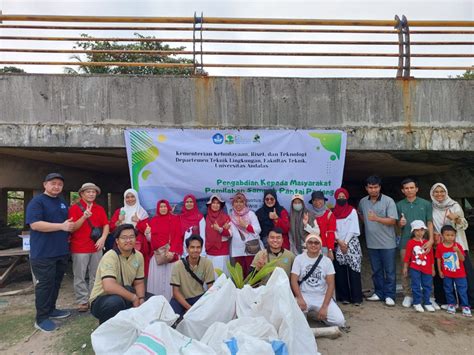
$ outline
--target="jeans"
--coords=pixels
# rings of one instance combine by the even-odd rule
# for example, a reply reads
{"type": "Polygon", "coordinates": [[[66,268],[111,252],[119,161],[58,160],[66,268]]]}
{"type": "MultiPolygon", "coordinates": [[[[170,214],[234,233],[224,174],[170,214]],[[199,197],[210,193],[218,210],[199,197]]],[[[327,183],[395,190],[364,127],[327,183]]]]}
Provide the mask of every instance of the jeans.
{"type": "Polygon", "coordinates": [[[432,275],[422,273],[421,271],[409,268],[409,272],[411,280],[411,286],[413,298],[413,305],[421,304],[422,298],[424,305],[431,305],[430,296],[432,288],[432,284],[433,280],[432,275]]]}
{"type": "Polygon", "coordinates": [[[395,258],[396,248],[391,249],[368,249],[369,256],[372,270],[372,278],[376,295],[383,300],[388,297],[395,299],[396,291],[396,275],[395,258]]]}
{"type": "MultiPolygon", "coordinates": [[[[170,301],[170,304],[176,314],[178,314],[183,317],[187,310],[174,298],[173,297],[170,301]]],[[[201,295],[185,299],[191,306],[195,304],[200,298],[203,295],[201,295]]]]}
{"type": "Polygon", "coordinates": [[[454,305],[457,303],[454,291],[454,283],[456,287],[459,298],[459,302],[462,307],[470,307],[469,304],[467,294],[467,278],[450,278],[445,276],[443,280],[444,289],[446,298],[448,304],[454,305]]]}
{"type": "Polygon", "coordinates": [[[67,265],[68,255],[48,258],[31,259],[30,262],[33,274],[37,281],[35,288],[36,321],[38,324],[47,319],[51,312],[55,310],[60,287],[67,265]]]}

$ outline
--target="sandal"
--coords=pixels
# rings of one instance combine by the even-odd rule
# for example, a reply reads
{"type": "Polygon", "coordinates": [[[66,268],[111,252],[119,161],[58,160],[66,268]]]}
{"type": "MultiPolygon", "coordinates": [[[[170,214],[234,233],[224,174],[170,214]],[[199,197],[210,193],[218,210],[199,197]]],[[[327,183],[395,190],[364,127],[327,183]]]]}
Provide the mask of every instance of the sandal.
{"type": "Polygon", "coordinates": [[[87,303],[85,304],[80,304],[78,307],[78,312],[87,312],[89,309],[89,304],[87,303]]]}

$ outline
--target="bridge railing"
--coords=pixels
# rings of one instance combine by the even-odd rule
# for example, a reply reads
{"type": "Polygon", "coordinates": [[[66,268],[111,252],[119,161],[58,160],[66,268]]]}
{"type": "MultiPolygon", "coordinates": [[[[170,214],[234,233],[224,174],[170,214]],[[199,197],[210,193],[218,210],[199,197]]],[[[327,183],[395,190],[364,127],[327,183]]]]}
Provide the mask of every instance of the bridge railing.
{"type": "Polygon", "coordinates": [[[268,69],[280,72],[284,69],[311,71],[317,70],[384,71],[399,78],[410,78],[414,72],[439,71],[461,71],[472,70],[474,21],[408,21],[406,17],[395,16],[395,20],[326,20],[292,19],[222,18],[199,16],[187,17],[116,17],[76,16],[0,15],[0,51],[2,55],[0,65],[15,66],[149,67],[160,68],[192,68],[193,75],[202,75],[226,73],[222,70],[252,69],[257,76],[268,69]],[[156,50],[78,49],[73,43],[103,41],[122,43],[157,42],[183,45],[183,50],[156,50]],[[159,61],[139,62],[118,60],[114,61],[79,61],[70,59],[93,54],[107,54],[121,56],[129,54],[144,54],[148,56],[177,56],[190,59],[186,62],[164,63],[159,61]],[[68,35],[71,30],[81,33],[99,31],[100,35],[92,36],[68,35]],[[152,33],[154,37],[134,37],[126,34],[134,32],[152,33]]]}

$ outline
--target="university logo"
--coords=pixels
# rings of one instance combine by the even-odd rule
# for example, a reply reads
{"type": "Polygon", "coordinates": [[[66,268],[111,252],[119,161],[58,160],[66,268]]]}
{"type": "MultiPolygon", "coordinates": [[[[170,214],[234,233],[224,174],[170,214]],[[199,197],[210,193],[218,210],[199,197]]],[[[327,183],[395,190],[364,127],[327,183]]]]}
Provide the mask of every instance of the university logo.
{"type": "Polygon", "coordinates": [[[234,144],[235,142],[235,136],[232,134],[225,134],[225,136],[224,143],[227,144],[234,144]]]}
{"type": "Polygon", "coordinates": [[[215,145],[216,144],[222,144],[224,141],[224,136],[222,134],[218,133],[217,133],[213,135],[212,139],[215,145]]]}

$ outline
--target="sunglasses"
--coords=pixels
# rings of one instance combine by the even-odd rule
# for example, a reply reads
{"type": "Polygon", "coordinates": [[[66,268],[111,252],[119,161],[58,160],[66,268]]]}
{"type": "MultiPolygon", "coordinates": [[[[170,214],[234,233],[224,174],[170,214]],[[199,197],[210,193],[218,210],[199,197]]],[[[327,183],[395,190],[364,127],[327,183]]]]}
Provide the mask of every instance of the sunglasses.
{"type": "Polygon", "coordinates": [[[266,199],[265,197],[265,201],[273,201],[276,199],[272,197],[267,197],[266,199]]]}

